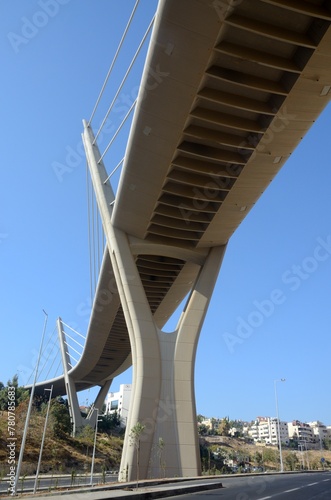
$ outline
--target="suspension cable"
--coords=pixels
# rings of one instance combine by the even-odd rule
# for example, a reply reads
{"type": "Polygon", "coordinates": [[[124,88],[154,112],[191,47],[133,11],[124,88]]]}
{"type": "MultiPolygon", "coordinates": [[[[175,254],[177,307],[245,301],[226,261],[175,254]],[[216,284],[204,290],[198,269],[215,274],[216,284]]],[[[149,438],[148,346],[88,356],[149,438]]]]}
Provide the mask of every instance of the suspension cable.
{"type": "MultiPolygon", "coordinates": [[[[51,364],[45,377],[46,380],[48,380],[50,373],[51,370],[58,355],[60,351],[60,347],[58,346],[57,346],[57,350],[56,355],[55,355],[51,364]]],[[[55,377],[56,376],[52,377],[55,378],[55,377]]],[[[56,371],[55,373],[57,373],[56,371]]],[[[60,361],[61,363],[61,360],[60,361]]]]}
{"type": "Polygon", "coordinates": [[[105,150],[101,156],[97,163],[100,164],[100,163],[109,149],[112,144],[120,131],[125,123],[131,112],[135,106],[137,101],[137,99],[136,99],[131,106],[121,123],[114,135],[108,144],[105,150]]]}
{"type": "Polygon", "coordinates": [[[87,338],[84,335],[77,331],[73,328],[69,326],[69,325],[62,321],[63,326],[64,325],[78,335],[85,340],[87,338]]]}
{"type": "Polygon", "coordinates": [[[103,184],[107,184],[106,183],[112,176],[114,174],[124,161],[125,157],[124,156],[112,171],[106,179],[107,180],[103,181],[103,184]]]}
{"type": "MultiPolygon", "coordinates": [[[[78,360],[68,352],[65,353],[70,356],[71,360],[72,358],[77,364],[79,360],[78,360]]],[[[71,367],[72,369],[73,367],[73,366],[70,362],[68,363],[71,367]]]]}
{"type": "MultiPolygon", "coordinates": [[[[85,346],[81,344],[75,339],[67,333],[66,332],[66,337],[73,341],[76,344],[83,349],[84,347],[85,346]]],[[[64,331],[63,333],[65,333],[64,331]]],[[[70,347],[72,347],[71,345],[70,347]]]]}
{"type": "Polygon", "coordinates": [[[40,376],[49,360],[51,355],[53,352],[54,348],[56,345],[56,340],[52,339],[52,336],[54,335],[56,328],[57,327],[55,327],[52,333],[49,337],[47,342],[41,354],[43,359],[46,353],[46,350],[51,341],[52,340],[53,340],[53,343],[50,351],[48,355],[45,359],[42,366],[41,365],[40,371],[38,375],[40,376]]]}
{"type": "Polygon", "coordinates": [[[137,0],[135,5],[134,6],[129,19],[126,27],[124,31],[114,57],[109,69],[102,87],[91,115],[90,119],[88,123],[89,127],[94,116],[104,91],[109,78],[115,63],[120,50],[123,43],[128,30],[140,0],[137,0]]]}
{"type": "MultiPolygon", "coordinates": [[[[81,356],[81,353],[75,349],[70,345],[66,342],[64,342],[71,351],[73,351],[80,356],[81,356]]],[[[69,353],[68,351],[68,353],[71,358],[73,357],[71,352],[69,353]]]]}
{"type": "MultiPolygon", "coordinates": [[[[60,357],[57,367],[55,371],[55,373],[54,378],[55,378],[57,373],[59,372],[60,366],[62,364],[62,360],[61,357],[60,357]]],[[[59,350],[60,352],[60,347],[59,350]]]]}
{"type": "Polygon", "coordinates": [[[112,101],[104,118],[94,139],[93,144],[95,144],[96,140],[102,129],[109,115],[118,96],[126,80],[129,73],[130,72],[135,61],[138,56],[141,49],[153,25],[155,19],[155,15],[154,15],[146,31],[130,64],[127,70],[117,91],[112,101]]]}

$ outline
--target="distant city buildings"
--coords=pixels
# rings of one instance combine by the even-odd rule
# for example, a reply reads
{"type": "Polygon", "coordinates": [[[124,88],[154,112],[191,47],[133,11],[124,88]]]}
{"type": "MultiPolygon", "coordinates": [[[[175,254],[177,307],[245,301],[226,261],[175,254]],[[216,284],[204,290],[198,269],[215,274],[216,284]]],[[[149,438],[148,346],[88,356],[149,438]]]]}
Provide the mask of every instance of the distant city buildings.
{"type": "MultiPolygon", "coordinates": [[[[239,426],[230,426],[228,430],[228,435],[234,437],[241,435],[250,437],[257,444],[278,446],[279,440],[279,433],[281,443],[287,445],[294,443],[306,449],[322,448],[324,440],[331,440],[331,426],[327,426],[319,421],[315,421],[304,423],[298,420],[294,420],[290,422],[280,421],[278,426],[278,419],[273,417],[264,417],[258,416],[256,420],[250,423],[239,421],[231,421],[239,426]]],[[[131,384],[121,384],[118,392],[110,392],[105,402],[106,406],[105,414],[112,414],[116,412],[121,421],[121,426],[125,427],[127,420],[130,405],[131,391],[131,384]]],[[[210,418],[202,418],[199,422],[199,427],[204,429],[204,433],[209,434],[217,434],[220,430],[220,422],[225,419],[210,418]]]]}
{"type": "Polygon", "coordinates": [[[253,423],[246,425],[243,429],[244,433],[251,437],[254,442],[269,445],[278,445],[279,441],[279,432],[280,434],[280,441],[284,444],[288,445],[292,443],[304,447],[304,449],[315,449],[322,448],[323,442],[327,439],[331,439],[331,426],[326,426],[322,423],[317,421],[306,423],[296,420],[289,422],[279,421],[279,427],[277,418],[263,417],[258,417],[253,423]]]}
{"type": "MultiPolygon", "coordinates": [[[[327,440],[331,440],[331,426],[325,426],[322,422],[317,421],[306,423],[296,420],[290,422],[280,421],[276,418],[272,417],[264,417],[258,416],[256,420],[250,423],[243,423],[240,427],[229,427],[228,436],[235,436],[239,434],[249,437],[254,443],[262,445],[271,445],[278,446],[280,440],[282,444],[297,446],[303,449],[318,449],[323,447],[323,443],[327,440]]],[[[217,434],[219,430],[220,419],[211,418],[199,420],[199,428],[204,430],[204,433],[211,434],[217,434]]]]}

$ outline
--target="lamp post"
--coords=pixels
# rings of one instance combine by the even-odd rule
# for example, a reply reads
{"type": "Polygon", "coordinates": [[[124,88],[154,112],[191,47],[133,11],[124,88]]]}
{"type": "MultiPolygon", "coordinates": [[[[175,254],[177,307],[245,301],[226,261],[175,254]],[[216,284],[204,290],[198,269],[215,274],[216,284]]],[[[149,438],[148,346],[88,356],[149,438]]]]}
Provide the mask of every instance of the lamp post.
{"type": "Polygon", "coordinates": [[[98,410],[99,412],[98,408],[94,408],[94,409],[96,412],[95,432],[94,439],[93,451],[92,458],[91,470],[90,485],[93,486],[93,477],[94,467],[95,457],[96,443],[97,435],[98,419],[99,415],[98,410]]]}
{"type": "Polygon", "coordinates": [[[283,377],[282,379],[274,381],[275,392],[276,412],[277,422],[278,436],[278,440],[280,459],[280,472],[283,472],[284,468],[283,466],[282,449],[281,444],[280,427],[280,423],[278,406],[277,387],[277,382],[285,382],[285,380],[283,377]]]}
{"type": "Polygon", "coordinates": [[[35,494],[37,490],[38,482],[38,478],[40,469],[43,450],[46,432],[47,426],[50,407],[52,395],[53,388],[53,384],[50,389],[44,389],[45,391],[49,391],[49,398],[47,408],[46,416],[45,420],[43,433],[42,440],[40,448],[39,458],[35,478],[34,488],[33,493],[35,494]]]}
{"type": "Polygon", "coordinates": [[[28,408],[27,413],[25,420],[25,424],[22,439],[16,471],[16,475],[12,492],[12,496],[16,496],[20,474],[23,458],[28,429],[33,402],[34,393],[38,375],[39,371],[39,366],[42,353],[43,344],[45,335],[48,318],[48,314],[43,310],[45,316],[42,336],[39,351],[38,357],[35,369],[33,384],[31,390],[28,408]]]}

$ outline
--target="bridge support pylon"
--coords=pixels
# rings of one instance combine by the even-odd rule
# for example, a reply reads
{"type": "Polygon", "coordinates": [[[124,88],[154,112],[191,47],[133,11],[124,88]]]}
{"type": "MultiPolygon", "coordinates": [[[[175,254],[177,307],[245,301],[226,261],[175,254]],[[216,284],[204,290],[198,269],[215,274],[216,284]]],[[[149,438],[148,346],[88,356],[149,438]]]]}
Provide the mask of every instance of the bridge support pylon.
{"type": "Polygon", "coordinates": [[[201,471],[194,388],[194,366],[198,339],[224,252],[224,246],[211,249],[192,289],[188,301],[175,330],[171,333],[166,333],[159,329],[153,319],[126,236],[118,231],[114,230],[114,239],[112,243],[113,264],[122,298],[121,299],[130,333],[133,364],[133,380],[132,401],[127,426],[127,433],[124,444],[120,472],[120,480],[153,477],[195,476],[200,475],[201,471]],[[130,438],[130,432],[139,421],[145,428],[141,436],[139,466],[137,471],[137,451],[130,438]]]}
{"type": "Polygon", "coordinates": [[[89,413],[86,418],[82,416],[80,409],[75,382],[70,375],[70,370],[71,366],[70,361],[70,355],[66,346],[67,344],[62,319],[59,317],[57,321],[57,328],[61,353],[65,385],[68,401],[68,406],[72,429],[72,436],[75,436],[80,429],[86,425],[95,426],[97,415],[96,409],[101,410],[103,404],[105,400],[111,384],[112,383],[112,379],[104,381],[103,385],[100,388],[95,401],[92,405],[89,413]]]}
{"type": "Polygon", "coordinates": [[[70,356],[68,351],[66,347],[66,343],[64,329],[63,324],[61,318],[58,318],[57,323],[58,334],[61,353],[64,377],[65,384],[68,401],[69,413],[72,426],[72,435],[75,436],[76,432],[79,428],[83,426],[83,419],[80,412],[79,404],[75,384],[69,374],[70,368],[70,356]]]}
{"type": "MultiPolygon", "coordinates": [[[[206,252],[185,307],[175,330],[171,333],[166,333],[157,326],[150,308],[136,263],[136,258],[130,236],[113,226],[111,219],[113,197],[110,187],[105,181],[108,177],[96,145],[91,128],[85,124],[83,138],[89,168],[106,237],[113,269],[131,344],[133,371],[131,402],[126,431],[119,477],[120,481],[140,479],[151,477],[198,476],[201,472],[194,389],[194,368],[197,345],[200,332],[218,274],[226,246],[215,247],[206,252]],[[138,422],[144,426],[139,445],[139,465],[137,465],[137,446],[134,446],[130,436],[132,430],[138,422]]],[[[144,241],[141,246],[146,254],[153,255],[154,250],[160,256],[160,250],[151,242],[144,241]]],[[[176,248],[163,246],[163,256],[174,255],[176,248]]]]}

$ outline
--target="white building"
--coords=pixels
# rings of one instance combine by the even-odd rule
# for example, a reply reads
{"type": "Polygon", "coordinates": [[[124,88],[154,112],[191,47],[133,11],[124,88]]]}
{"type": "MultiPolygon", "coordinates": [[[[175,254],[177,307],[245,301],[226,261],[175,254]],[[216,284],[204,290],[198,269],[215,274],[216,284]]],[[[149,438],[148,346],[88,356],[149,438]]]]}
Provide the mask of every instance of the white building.
{"type": "Polygon", "coordinates": [[[313,429],[306,423],[301,422],[297,420],[293,421],[288,423],[289,436],[291,440],[292,439],[301,443],[311,443],[315,442],[313,429]]]}
{"type": "Polygon", "coordinates": [[[329,438],[329,434],[328,429],[322,422],[318,421],[314,421],[308,423],[313,432],[313,436],[316,443],[319,443],[322,448],[323,442],[325,439],[329,438]]]}
{"type": "Polygon", "coordinates": [[[244,432],[248,434],[254,441],[254,442],[258,442],[260,440],[259,435],[259,423],[257,419],[256,421],[246,428],[245,427],[244,432]]]}
{"type": "Polygon", "coordinates": [[[114,393],[112,392],[109,393],[106,400],[106,414],[111,414],[117,412],[117,413],[121,420],[121,426],[125,427],[126,425],[130,403],[131,395],[131,384],[121,384],[119,392],[114,393]]]}
{"type": "Polygon", "coordinates": [[[280,435],[280,439],[282,443],[289,444],[289,437],[287,423],[282,421],[279,422],[279,434],[278,433],[278,418],[262,417],[257,417],[257,420],[251,426],[248,432],[255,442],[262,442],[273,445],[278,445],[279,441],[278,435],[280,435]]]}

